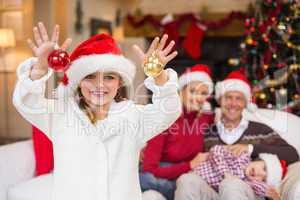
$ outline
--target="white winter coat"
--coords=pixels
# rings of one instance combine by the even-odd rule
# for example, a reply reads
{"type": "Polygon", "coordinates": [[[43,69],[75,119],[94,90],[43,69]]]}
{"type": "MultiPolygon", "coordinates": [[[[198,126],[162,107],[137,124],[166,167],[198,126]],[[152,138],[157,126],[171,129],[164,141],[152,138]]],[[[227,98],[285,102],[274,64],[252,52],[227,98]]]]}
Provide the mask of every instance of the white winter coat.
{"type": "Polygon", "coordinates": [[[141,200],[141,194],[138,175],[138,167],[139,153],[145,142],[169,127],[179,116],[181,111],[180,99],[177,92],[177,75],[175,71],[168,69],[169,81],[163,86],[156,86],[153,78],[147,78],[144,83],[153,92],[152,103],[144,106],[135,104],[131,101],[113,102],[110,107],[108,117],[95,125],[91,124],[88,118],[81,110],[73,97],[66,99],[45,99],[44,96],[46,82],[52,73],[51,68],[47,75],[38,80],[32,81],[29,77],[29,70],[37,59],[31,58],[22,63],[17,70],[18,79],[13,96],[13,102],[15,106],[24,118],[41,130],[52,140],[54,149],[54,186],[52,196],[53,200],[141,200]]]}

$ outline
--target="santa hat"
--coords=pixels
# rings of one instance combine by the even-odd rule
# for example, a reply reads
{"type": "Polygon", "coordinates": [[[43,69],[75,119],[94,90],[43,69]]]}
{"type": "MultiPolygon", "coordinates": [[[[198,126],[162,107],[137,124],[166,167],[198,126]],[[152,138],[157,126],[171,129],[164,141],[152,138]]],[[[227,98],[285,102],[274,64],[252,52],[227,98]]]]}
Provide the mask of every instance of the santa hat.
{"type": "Polygon", "coordinates": [[[279,160],[277,156],[277,155],[265,153],[261,153],[260,155],[259,153],[259,158],[263,160],[265,162],[267,174],[266,181],[267,184],[276,188],[279,188],[281,180],[283,179],[287,172],[287,166],[285,161],[283,160],[279,160]]]}
{"type": "Polygon", "coordinates": [[[244,94],[245,97],[247,102],[247,106],[248,110],[252,110],[256,108],[256,106],[252,101],[252,93],[250,83],[245,74],[244,68],[239,69],[241,70],[234,71],[230,73],[229,74],[223,81],[217,83],[215,89],[215,97],[217,100],[227,92],[232,91],[238,91],[244,94]]]}
{"type": "MultiPolygon", "coordinates": [[[[208,86],[209,95],[211,95],[213,91],[213,83],[211,77],[212,74],[210,68],[206,65],[200,64],[196,64],[198,65],[195,65],[186,69],[184,73],[179,77],[179,90],[182,90],[185,86],[191,82],[196,81],[200,81],[208,86]]],[[[210,112],[211,111],[211,107],[210,103],[206,101],[203,105],[202,107],[202,111],[206,112],[210,112]]]]}
{"type": "Polygon", "coordinates": [[[196,64],[198,65],[195,65],[186,69],[184,73],[180,76],[179,81],[179,88],[180,90],[184,88],[184,86],[185,86],[191,82],[196,81],[200,81],[207,85],[209,90],[209,94],[212,94],[213,90],[213,83],[211,77],[211,72],[210,68],[206,65],[200,64],[196,64]]]}
{"type": "Polygon", "coordinates": [[[136,69],[135,65],[128,59],[123,56],[120,49],[118,48],[117,44],[112,37],[106,34],[98,34],[85,41],[75,48],[75,49],[70,56],[71,61],[68,68],[65,72],[63,79],[63,84],[59,84],[58,90],[63,90],[68,92],[71,96],[78,86],[81,80],[88,75],[94,73],[98,71],[103,72],[115,72],[119,74],[124,82],[125,85],[128,86],[132,84],[135,75],[136,69]]]}

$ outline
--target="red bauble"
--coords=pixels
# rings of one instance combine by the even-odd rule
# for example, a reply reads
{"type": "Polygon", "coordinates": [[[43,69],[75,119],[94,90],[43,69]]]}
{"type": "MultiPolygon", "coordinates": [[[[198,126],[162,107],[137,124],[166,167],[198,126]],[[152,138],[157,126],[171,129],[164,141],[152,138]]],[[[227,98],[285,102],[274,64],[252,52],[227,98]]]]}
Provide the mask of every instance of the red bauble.
{"type": "Polygon", "coordinates": [[[48,63],[49,65],[54,71],[59,72],[66,71],[68,69],[70,61],[70,57],[69,57],[68,53],[62,50],[59,49],[57,50],[52,51],[48,57],[48,63]]]}

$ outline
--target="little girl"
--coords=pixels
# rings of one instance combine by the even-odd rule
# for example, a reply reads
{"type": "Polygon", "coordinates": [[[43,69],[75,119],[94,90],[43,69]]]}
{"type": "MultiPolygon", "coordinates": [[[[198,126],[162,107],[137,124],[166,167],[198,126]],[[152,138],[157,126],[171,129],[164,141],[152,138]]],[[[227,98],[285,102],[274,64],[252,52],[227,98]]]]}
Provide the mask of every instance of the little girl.
{"type": "MultiPolygon", "coordinates": [[[[43,24],[39,23],[33,30],[35,43],[29,40],[29,45],[32,49],[36,58],[31,58],[22,63],[17,70],[18,79],[13,96],[13,103],[23,117],[46,134],[52,141],[54,149],[54,179],[52,199],[57,200],[141,200],[141,194],[138,176],[138,162],[140,149],[147,141],[167,128],[178,118],[181,113],[180,99],[177,92],[177,73],[171,69],[163,70],[156,78],[148,77],[144,82],[147,88],[153,92],[152,103],[145,106],[135,104],[131,101],[120,98],[119,88],[131,85],[135,74],[135,65],[122,55],[114,40],[110,36],[103,34],[94,36],[81,44],[74,50],[70,57],[71,63],[65,72],[64,83],[59,85],[57,90],[60,95],[58,99],[46,99],[44,95],[46,83],[53,72],[48,66],[47,59],[50,52],[52,52],[58,40],[59,30],[57,25],[50,40],[43,24]],[[60,98],[63,92],[65,98],[60,98]]],[[[148,60],[152,55],[163,66],[175,57],[178,52],[171,52],[174,45],[173,41],[166,45],[167,37],[165,34],[160,41],[158,37],[153,41],[146,55],[136,45],[134,48],[141,61],[148,60]]],[[[61,45],[62,50],[66,50],[72,40],[68,39],[61,45]]]]}
{"type": "Polygon", "coordinates": [[[275,188],[279,188],[281,181],[286,174],[287,170],[286,162],[278,159],[277,155],[274,154],[264,153],[259,154],[259,160],[252,161],[249,153],[245,152],[238,156],[233,154],[229,149],[221,145],[217,145],[212,147],[208,153],[206,153],[206,159],[201,163],[193,169],[193,173],[201,177],[205,182],[219,192],[221,198],[219,198],[217,193],[211,196],[211,199],[214,200],[222,199],[222,191],[218,191],[219,190],[219,186],[224,179],[225,178],[234,178],[242,180],[253,189],[257,197],[262,197],[260,198],[269,197],[275,200],[280,200],[279,195],[275,188]]]}

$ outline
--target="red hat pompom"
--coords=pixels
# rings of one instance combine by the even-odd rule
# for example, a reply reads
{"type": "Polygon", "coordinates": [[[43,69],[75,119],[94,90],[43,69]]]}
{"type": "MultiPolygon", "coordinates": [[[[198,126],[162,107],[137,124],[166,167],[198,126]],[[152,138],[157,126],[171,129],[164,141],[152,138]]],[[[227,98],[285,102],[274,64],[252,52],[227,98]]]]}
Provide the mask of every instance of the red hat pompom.
{"type": "Polygon", "coordinates": [[[285,160],[280,160],[280,162],[282,169],[282,178],[284,178],[287,172],[287,165],[285,160]]]}
{"type": "Polygon", "coordinates": [[[64,72],[64,76],[62,77],[60,81],[64,84],[62,85],[66,85],[64,86],[68,85],[69,81],[69,80],[66,74],[64,72]]]}

